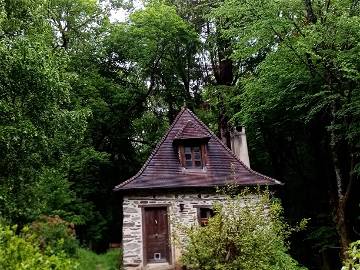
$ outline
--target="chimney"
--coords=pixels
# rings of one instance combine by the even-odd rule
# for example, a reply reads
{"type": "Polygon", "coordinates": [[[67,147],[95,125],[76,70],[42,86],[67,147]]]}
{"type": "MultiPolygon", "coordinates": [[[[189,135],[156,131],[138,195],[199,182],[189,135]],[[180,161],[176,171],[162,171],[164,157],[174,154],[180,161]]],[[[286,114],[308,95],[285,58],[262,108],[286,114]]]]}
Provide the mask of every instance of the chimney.
{"type": "Polygon", "coordinates": [[[230,133],[230,139],[231,149],[236,156],[248,167],[250,168],[250,165],[248,152],[247,141],[244,127],[236,127],[235,129],[234,127],[230,133]]]}

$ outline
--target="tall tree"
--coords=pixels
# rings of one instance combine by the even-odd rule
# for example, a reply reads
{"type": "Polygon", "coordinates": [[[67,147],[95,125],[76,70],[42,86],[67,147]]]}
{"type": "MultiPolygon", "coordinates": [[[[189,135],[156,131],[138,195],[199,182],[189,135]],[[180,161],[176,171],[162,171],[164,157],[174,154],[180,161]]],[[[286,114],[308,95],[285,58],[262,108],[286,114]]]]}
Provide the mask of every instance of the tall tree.
{"type": "Polygon", "coordinates": [[[253,77],[244,81],[245,85],[243,117],[255,121],[262,121],[278,109],[279,106],[284,106],[288,112],[297,114],[296,118],[288,118],[288,123],[295,123],[301,118],[305,126],[319,126],[323,131],[317,141],[326,149],[326,156],[332,167],[331,180],[324,183],[333,193],[331,202],[334,208],[334,217],[343,255],[351,239],[350,223],[353,213],[349,210],[354,201],[355,182],[358,177],[359,155],[359,93],[359,63],[355,57],[358,49],[357,41],[359,33],[358,28],[359,16],[357,3],[352,1],[328,1],[318,2],[293,0],[295,1],[227,1],[216,11],[216,15],[226,18],[231,25],[225,34],[233,39],[236,47],[233,55],[233,59],[242,59],[258,53],[265,48],[270,48],[268,55],[262,63],[253,77]],[[234,14],[243,14],[235,17],[234,14]]]}
{"type": "MultiPolygon", "coordinates": [[[[148,97],[153,97],[160,102],[157,106],[163,107],[165,104],[169,120],[172,121],[175,116],[180,104],[187,102],[191,108],[193,101],[193,97],[199,87],[196,78],[194,81],[194,74],[196,66],[195,57],[196,49],[198,42],[197,36],[191,26],[181,19],[177,14],[175,8],[161,3],[149,3],[143,10],[137,11],[131,14],[129,23],[118,24],[115,29],[112,35],[111,40],[114,55],[119,55],[126,58],[122,63],[114,62],[112,64],[117,65],[124,70],[137,70],[147,88],[145,94],[140,94],[134,105],[145,102],[148,97]]],[[[116,61],[120,59],[112,59],[116,61]]]]}
{"type": "Polygon", "coordinates": [[[67,210],[71,212],[68,207],[74,198],[66,174],[67,158],[78,144],[82,142],[86,128],[89,111],[85,109],[69,107],[70,90],[69,79],[72,75],[66,71],[67,59],[62,53],[53,50],[51,29],[47,22],[43,12],[45,7],[45,1],[10,1],[4,1],[1,12],[3,15],[0,30],[1,35],[0,44],[1,64],[0,95],[0,147],[1,151],[0,174],[0,192],[1,216],[13,221],[22,223],[37,217],[40,213],[49,214],[67,210]],[[47,196],[50,192],[54,196],[47,196]]]}

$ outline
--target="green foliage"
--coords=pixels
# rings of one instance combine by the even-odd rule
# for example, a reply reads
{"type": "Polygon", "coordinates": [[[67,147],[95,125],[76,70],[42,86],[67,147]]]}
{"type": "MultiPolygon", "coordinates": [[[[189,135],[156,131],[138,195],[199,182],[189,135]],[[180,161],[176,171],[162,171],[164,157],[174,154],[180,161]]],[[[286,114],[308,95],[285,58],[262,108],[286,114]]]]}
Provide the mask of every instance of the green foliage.
{"type": "Polygon", "coordinates": [[[85,249],[79,249],[77,252],[78,259],[79,265],[79,270],[118,270],[122,264],[121,261],[122,256],[121,254],[121,250],[110,250],[103,254],[97,254],[85,249]]]}
{"type": "Polygon", "coordinates": [[[310,227],[308,230],[309,232],[306,238],[306,240],[311,241],[312,245],[313,250],[318,250],[321,252],[336,245],[337,243],[337,235],[336,231],[334,227],[326,226],[315,227],[311,232],[310,227]]]}
{"type": "Polygon", "coordinates": [[[160,112],[153,112],[149,111],[144,113],[141,118],[135,119],[133,123],[135,134],[135,138],[139,138],[138,140],[134,140],[134,145],[136,150],[140,157],[140,160],[145,161],[149,156],[155,147],[158,141],[165,133],[169,127],[169,125],[165,118],[167,118],[160,112]],[[146,130],[148,132],[143,132],[146,130]]]}
{"type": "MultiPolygon", "coordinates": [[[[230,99],[239,100],[238,105],[231,105],[229,111],[233,122],[247,126],[251,155],[253,164],[286,182],[284,196],[289,201],[284,204],[289,206],[294,216],[299,215],[301,211],[308,211],[314,218],[318,214],[314,207],[318,207],[328,217],[333,213],[335,224],[331,224],[331,218],[323,219],[318,228],[330,227],[336,228],[342,250],[346,249],[351,232],[345,232],[349,227],[341,219],[341,212],[355,224],[356,212],[351,210],[358,204],[354,182],[358,179],[360,126],[359,109],[360,102],[359,43],[358,44],[360,15],[357,1],[306,1],[300,0],[282,1],[249,1],[228,0],[211,11],[210,17],[227,25],[222,30],[223,37],[231,40],[231,59],[240,63],[242,76],[237,86],[239,90],[230,99]],[[325,210],[319,206],[324,202],[328,202],[337,198],[331,209],[325,210]],[[305,199],[299,189],[310,195],[305,199]],[[345,206],[341,204],[342,198],[348,204],[354,204],[345,206]],[[312,185],[312,192],[307,188],[312,185]],[[296,207],[292,201],[299,203],[296,207]],[[331,195],[324,191],[329,190],[331,195]]],[[[313,245],[320,249],[326,245],[323,238],[318,238],[318,244],[313,245]]],[[[322,233],[321,237],[329,237],[322,233]]]]}
{"type": "Polygon", "coordinates": [[[35,235],[40,247],[43,252],[50,248],[55,254],[64,253],[69,257],[74,257],[79,246],[75,236],[74,224],[69,223],[63,220],[57,216],[52,217],[48,216],[41,216],[37,221],[32,222],[30,229],[31,233],[35,235]]]}
{"type": "MultiPolygon", "coordinates": [[[[57,210],[58,209],[49,209],[52,202],[47,202],[52,198],[38,196],[42,199],[37,201],[37,195],[46,188],[50,191],[51,187],[44,187],[48,182],[53,188],[62,189],[67,194],[68,185],[65,180],[59,180],[64,177],[62,165],[63,158],[70,153],[72,148],[83,139],[83,134],[86,128],[86,120],[89,114],[87,110],[67,109],[70,93],[68,81],[69,74],[63,69],[67,59],[62,58],[45,43],[41,42],[43,36],[21,36],[2,39],[0,43],[1,65],[1,75],[0,86],[1,90],[0,111],[0,139],[1,159],[0,166],[1,170],[0,177],[2,183],[0,190],[2,216],[14,219],[30,219],[42,212],[57,210]]],[[[62,206],[65,202],[58,201],[58,206],[62,206]]]]}
{"type": "MultiPolygon", "coordinates": [[[[96,248],[101,244],[105,248],[110,237],[116,233],[119,242],[118,204],[111,195],[113,186],[135,173],[185,102],[216,132],[220,121],[229,119],[234,125],[246,125],[252,167],[284,181],[284,205],[290,217],[296,220],[300,217],[311,215],[317,223],[308,237],[315,249],[309,257],[335,242],[333,225],[329,213],[334,211],[326,207],[337,195],[332,182],[334,171],[330,148],[340,155],[343,191],[350,179],[358,177],[360,171],[359,152],[360,131],[359,60],[359,5],[357,1],[252,0],[198,1],[146,1],[143,9],[132,12],[127,22],[113,24],[109,22],[110,7],[123,7],[131,1],[59,0],[2,0],[0,4],[0,215],[8,223],[28,224],[42,215],[56,215],[75,224],[80,242],[96,248]],[[310,18],[305,3],[311,2],[316,21],[310,18]],[[225,83],[220,77],[229,72],[232,80],[225,83]],[[319,213],[327,218],[316,219],[319,213]]],[[[52,234],[44,226],[44,234],[52,234]]],[[[350,223],[354,224],[354,217],[349,217],[350,223]]]]}
{"type": "Polygon", "coordinates": [[[345,262],[343,267],[342,270],[356,270],[360,269],[360,240],[351,243],[348,251],[348,258],[345,262]]]}
{"type": "Polygon", "coordinates": [[[96,40],[98,36],[102,31],[101,28],[105,26],[108,22],[108,14],[107,10],[101,8],[97,0],[79,0],[75,1],[65,0],[48,0],[47,3],[47,10],[46,10],[49,22],[54,32],[54,37],[56,46],[72,50],[71,54],[76,53],[80,50],[86,50],[89,44],[96,40]]]}
{"type": "MultiPolygon", "coordinates": [[[[271,199],[269,192],[259,193],[249,193],[249,191],[245,191],[237,195],[227,198],[226,202],[221,204],[215,205],[215,216],[209,219],[208,225],[204,227],[197,226],[184,229],[188,240],[183,243],[185,246],[182,261],[189,269],[256,269],[303,269],[288,253],[288,244],[287,240],[290,234],[293,230],[283,221],[282,214],[282,207],[278,201],[271,199]]],[[[306,220],[298,226],[305,227],[306,220]]]]}
{"type": "Polygon", "coordinates": [[[168,110],[168,116],[171,121],[174,118],[177,111],[184,101],[192,102],[192,94],[196,93],[195,85],[192,85],[192,81],[197,75],[195,57],[196,52],[199,42],[198,37],[192,26],[183,20],[176,12],[175,7],[165,4],[160,1],[155,1],[150,3],[142,10],[137,11],[131,14],[129,22],[116,25],[113,30],[108,40],[113,53],[112,60],[117,60],[113,63],[120,67],[122,73],[129,74],[131,79],[133,75],[140,76],[142,86],[139,87],[139,80],[132,85],[140,88],[142,94],[134,101],[139,102],[143,102],[149,97],[150,109],[158,107],[168,110]],[[144,93],[144,88],[147,89],[144,93]]]}
{"type": "Polygon", "coordinates": [[[360,131],[358,127],[359,118],[358,109],[360,99],[357,90],[359,86],[359,63],[356,56],[359,51],[359,45],[356,41],[360,31],[354,25],[358,25],[360,18],[357,10],[349,2],[339,1],[334,1],[328,6],[318,3],[313,5],[314,13],[318,20],[309,23],[308,13],[304,11],[303,1],[261,1],[255,2],[229,0],[213,12],[215,17],[226,16],[230,28],[223,34],[234,40],[235,49],[232,56],[234,60],[242,60],[259,53],[267,48],[268,52],[263,62],[259,65],[255,74],[249,78],[242,80],[245,86],[241,111],[235,116],[245,123],[257,124],[264,119],[266,114],[273,125],[277,123],[302,120],[307,123],[317,120],[318,115],[331,114],[330,109],[335,104],[336,108],[333,113],[334,121],[325,123],[328,130],[334,130],[336,134],[335,144],[345,139],[353,151],[357,151],[356,143],[359,137],[360,131]],[[285,110],[287,115],[281,116],[285,110]],[[244,14],[236,17],[235,14],[244,14]],[[296,119],[291,118],[296,115],[296,119]]]}
{"type": "Polygon", "coordinates": [[[17,270],[25,270],[45,269],[43,270],[51,269],[66,270],[77,269],[77,262],[66,257],[64,253],[60,252],[54,254],[50,247],[47,247],[45,254],[40,250],[36,236],[30,233],[29,228],[25,227],[22,231],[22,236],[15,235],[16,226],[12,228],[8,226],[0,225],[0,269],[17,270]]]}
{"type": "Polygon", "coordinates": [[[98,123],[102,120],[107,121],[103,114],[98,113],[99,104],[102,100],[97,97],[99,85],[108,86],[102,83],[107,80],[98,75],[94,70],[98,71],[95,49],[101,39],[107,20],[107,10],[102,10],[97,1],[88,0],[70,1],[34,1],[30,0],[18,1],[7,0],[0,3],[0,54],[1,58],[0,103],[0,215],[13,223],[23,224],[33,221],[42,214],[51,215],[59,215],[69,221],[87,226],[96,225],[99,232],[93,238],[103,238],[104,216],[98,209],[98,204],[90,194],[103,193],[108,194],[114,183],[102,183],[104,167],[109,167],[109,155],[100,149],[91,137],[92,133],[90,121],[96,118],[98,123]],[[83,93],[90,90],[95,100],[83,93]],[[100,183],[90,187],[95,178],[100,183]]]}

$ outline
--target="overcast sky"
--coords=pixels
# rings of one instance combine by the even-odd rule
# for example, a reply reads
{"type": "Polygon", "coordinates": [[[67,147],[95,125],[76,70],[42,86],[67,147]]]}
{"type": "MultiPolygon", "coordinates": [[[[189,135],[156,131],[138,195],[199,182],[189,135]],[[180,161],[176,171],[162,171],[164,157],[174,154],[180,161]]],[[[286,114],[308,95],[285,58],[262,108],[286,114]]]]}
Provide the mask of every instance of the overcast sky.
{"type": "MultiPolygon", "coordinates": [[[[118,10],[113,10],[110,12],[111,14],[110,18],[111,22],[124,22],[128,18],[129,14],[127,10],[123,9],[116,9],[118,10]]],[[[134,10],[137,10],[143,8],[144,6],[142,2],[143,1],[138,0],[134,0],[136,1],[133,1],[134,10]]]]}

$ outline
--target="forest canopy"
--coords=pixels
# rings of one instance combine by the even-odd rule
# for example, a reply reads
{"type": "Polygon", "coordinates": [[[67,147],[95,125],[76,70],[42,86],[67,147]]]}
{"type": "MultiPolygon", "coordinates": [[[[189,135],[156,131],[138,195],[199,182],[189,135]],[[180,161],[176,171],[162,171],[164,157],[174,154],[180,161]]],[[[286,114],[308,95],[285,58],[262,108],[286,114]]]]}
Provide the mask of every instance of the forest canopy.
{"type": "Polygon", "coordinates": [[[237,126],[246,126],[252,168],[286,183],[277,194],[282,201],[287,220],[291,223],[304,217],[311,219],[307,230],[293,236],[290,252],[302,264],[312,269],[339,269],[339,256],[344,258],[349,245],[360,237],[359,173],[360,169],[360,2],[356,0],[238,0],[192,1],[188,0],[146,1],[133,6],[131,1],[63,0],[0,0],[0,218],[6,223],[17,224],[21,227],[36,220],[42,215],[57,216],[75,225],[77,237],[81,243],[98,251],[105,250],[110,242],[120,242],[121,214],[119,199],[112,191],[115,185],[135,174],[183,105],[191,109],[226,143],[231,129],[237,126]],[[127,14],[122,21],[116,21],[113,14],[120,9],[127,14]]]}

